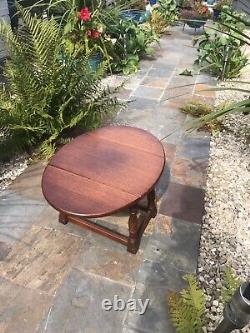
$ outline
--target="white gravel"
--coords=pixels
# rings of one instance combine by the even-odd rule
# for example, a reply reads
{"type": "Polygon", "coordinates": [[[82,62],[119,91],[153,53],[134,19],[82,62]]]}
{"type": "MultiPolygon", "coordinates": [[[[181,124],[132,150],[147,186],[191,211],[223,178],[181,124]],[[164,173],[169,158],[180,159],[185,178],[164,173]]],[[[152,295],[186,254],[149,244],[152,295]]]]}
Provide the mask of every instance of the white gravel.
{"type": "MultiPolygon", "coordinates": [[[[249,263],[250,259],[250,150],[246,140],[245,132],[250,133],[250,115],[243,115],[235,114],[227,117],[224,121],[225,128],[222,132],[213,134],[211,140],[211,144],[206,193],[206,214],[203,222],[198,270],[200,283],[204,289],[206,294],[206,301],[208,325],[203,328],[204,332],[213,332],[221,318],[223,309],[221,294],[221,290],[224,284],[223,275],[225,268],[228,266],[232,267],[238,276],[243,280],[250,280],[250,267],[249,263]]],[[[216,105],[231,100],[238,101],[245,97],[245,94],[229,91],[217,92],[216,99],[216,105]]],[[[240,80],[249,80],[250,69],[248,66],[240,80]]],[[[239,332],[250,333],[250,325],[242,330],[236,330],[233,332],[239,332]]],[[[239,85],[238,83],[228,82],[221,84],[228,86],[239,85]]],[[[246,85],[250,90],[250,84],[246,85]]]]}
{"type": "Polygon", "coordinates": [[[18,176],[27,168],[29,160],[27,156],[26,155],[22,155],[17,158],[15,158],[5,163],[0,163],[0,191],[1,191],[8,187],[14,179],[18,176]]]}

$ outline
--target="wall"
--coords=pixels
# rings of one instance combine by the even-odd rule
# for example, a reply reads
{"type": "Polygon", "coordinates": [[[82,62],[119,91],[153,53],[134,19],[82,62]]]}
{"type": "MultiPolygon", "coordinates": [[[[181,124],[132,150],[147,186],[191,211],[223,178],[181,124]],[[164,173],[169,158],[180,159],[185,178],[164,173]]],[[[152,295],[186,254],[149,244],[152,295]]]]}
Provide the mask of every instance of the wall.
{"type": "Polygon", "coordinates": [[[248,14],[249,17],[250,15],[250,0],[235,0],[234,3],[234,8],[238,10],[243,11],[248,14]]]}

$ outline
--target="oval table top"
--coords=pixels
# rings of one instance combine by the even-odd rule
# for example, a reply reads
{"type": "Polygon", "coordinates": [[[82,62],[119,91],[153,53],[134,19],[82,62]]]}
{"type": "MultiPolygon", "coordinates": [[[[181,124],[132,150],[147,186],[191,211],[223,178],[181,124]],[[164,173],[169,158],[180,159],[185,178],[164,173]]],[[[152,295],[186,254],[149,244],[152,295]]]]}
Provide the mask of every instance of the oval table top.
{"type": "Polygon", "coordinates": [[[42,188],[44,196],[51,206],[60,211],[66,213],[86,217],[98,217],[108,215],[130,206],[141,198],[151,190],[162,174],[165,162],[165,156],[163,146],[157,138],[144,130],[132,127],[122,126],[112,126],[98,129],[79,136],[61,148],[52,158],[44,171],[42,181],[42,188]]]}

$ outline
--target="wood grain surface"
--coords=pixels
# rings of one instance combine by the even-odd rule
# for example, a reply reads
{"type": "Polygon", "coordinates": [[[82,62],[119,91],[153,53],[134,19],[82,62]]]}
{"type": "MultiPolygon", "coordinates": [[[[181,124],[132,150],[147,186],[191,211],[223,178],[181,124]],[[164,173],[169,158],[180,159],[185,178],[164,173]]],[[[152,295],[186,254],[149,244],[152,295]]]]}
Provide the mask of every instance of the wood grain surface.
{"type": "Polygon", "coordinates": [[[108,215],[129,206],[134,203],[150,191],[159,178],[163,170],[165,161],[163,148],[159,140],[149,133],[143,130],[131,127],[121,126],[105,127],[82,135],[73,140],[58,151],[49,163],[44,172],[42,182],[42,187],[44,195],[48,202],[56,209],[65,213],[88,217],[95,217],[108,215]]]}

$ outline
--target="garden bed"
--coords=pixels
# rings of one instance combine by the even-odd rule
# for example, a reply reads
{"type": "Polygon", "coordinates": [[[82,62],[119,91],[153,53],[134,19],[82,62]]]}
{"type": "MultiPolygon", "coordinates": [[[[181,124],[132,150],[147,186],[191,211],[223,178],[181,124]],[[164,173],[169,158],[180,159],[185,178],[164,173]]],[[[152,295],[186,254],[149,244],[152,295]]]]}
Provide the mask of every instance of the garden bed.
{"type": "MultiPolygon", "coordinates": [[[[232,268],[241,281],[245,281],[250,279],[249,257],[250,249],[250,214],[249,203],[250,193],[249,189],[250,179],[250,153],[249,145],[245,132],[249,135],[250,127],[249,125],[250,115],[236,114],[225,117],[223,121],[225,130],[213,134],[211,140],[210,160],[209,164],[206,195],[206,213],[204,220],[202,231],[198,271],[200,284],[205,289],[208,325],[204,328],[204,332],[213,332],[219,321],[222,315],[223,307],[223,298],[221,292],[225,283],[225,271],[228,267],[232,268]]],[[[216,104],[231,101],[239,101],[246,97],[243,93],[231,91],[222,91],[217,93],[216,98],[216,104]]],[[[250,68],[249,65],[240,79],[245,81],[249,78],[250,68]]],[[[219,85],[221,86],[232,87],[239,85],[229,81],[219,85]]],[[[238,332],[250,332],[250,326],[249,326],[238,332]]],[[[247,84],[244,88],[250,88],[247,84]]]]}

